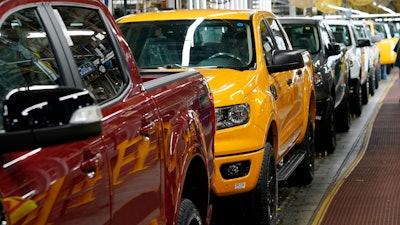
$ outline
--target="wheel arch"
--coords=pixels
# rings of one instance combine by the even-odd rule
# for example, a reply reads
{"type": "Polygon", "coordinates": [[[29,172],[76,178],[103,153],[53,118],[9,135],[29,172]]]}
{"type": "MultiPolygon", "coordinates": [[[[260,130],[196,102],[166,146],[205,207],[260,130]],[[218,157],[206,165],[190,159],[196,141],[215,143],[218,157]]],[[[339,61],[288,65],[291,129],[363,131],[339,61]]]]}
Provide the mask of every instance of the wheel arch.
{"type": "Polygon", "coordinates": [[[208,148],[204,137],[202,124],[194,111],[178,117],[172,129],[171,135],[165,157],[169,158],[165,160],[165,173],[166,179],[164,183],[165,187],[165,206],[173,205],[171,209],[166,211],[167,217],[172,216],[171,220],[177,224],[181,200],[188,199],[195,205],[199,212],[202,220],[204,224],[208,224],[211,219],[211,175],[214,169],[211,156],[208,148]],[[167,214],[172,213],[170,210],[173,210],[173,214],[167,214]]]}
{"type": "Polygon", "coordinates": [[[308,120],[310,117],[313,125],[313,129],[315,129],[316,108],[316,97],[315,90],[313,89],[310,91],[309,98],[306,99],[304,104],[305,104],[304,108],[303,117],[303,126],[302,131],[297,141],[296,145],[301,143],[302,140],[307,130],[308,124],[308,120]]]}
{"type": "Polygon", "coordinates": [[[206,166],[203,159],[199,155],[195,155],[192,159],[188,168],[185,176],[181,198],[182,199],[186,198],[191,200],[195,205],[200,213],[202,220],[205,224],[211,218],[208,218],[210,199],[210,183],[209,176],[207,172],[206,166]]]}
{"type": "Polygon", "coordinates": [[[269,124],[268,134],[267,132],[265,143],[270,143],[274,151],[274,154],[276,162],[277,163],[279,145],[278,138],[278,134],[276,121],[272,121],[270,125],[269,124]]]}

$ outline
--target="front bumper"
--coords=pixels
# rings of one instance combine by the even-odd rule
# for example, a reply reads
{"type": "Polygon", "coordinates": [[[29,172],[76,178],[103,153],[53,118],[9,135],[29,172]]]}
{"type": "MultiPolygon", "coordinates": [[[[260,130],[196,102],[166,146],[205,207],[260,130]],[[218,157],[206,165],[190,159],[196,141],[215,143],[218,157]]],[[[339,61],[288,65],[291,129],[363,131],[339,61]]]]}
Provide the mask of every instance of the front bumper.
{"type": "Polygon", "coordinates": [[[212,178],[212,186],[214,193],[218,196],[226,196],[248,192],[255,188],[258,180],[261,168],[262,161],[264,153],[264,149],[260,149],[255,151],[236,155],[232,155],[226,156],[216,157],[214,161],[215,167],[215,172],[212,178]],[[226,179],[226,170],[227,165],[231,165],[239,162],[245,162],[249,163],[249,169],[247,174],[243,176],[235,178],[230,179],[226,179]]]}

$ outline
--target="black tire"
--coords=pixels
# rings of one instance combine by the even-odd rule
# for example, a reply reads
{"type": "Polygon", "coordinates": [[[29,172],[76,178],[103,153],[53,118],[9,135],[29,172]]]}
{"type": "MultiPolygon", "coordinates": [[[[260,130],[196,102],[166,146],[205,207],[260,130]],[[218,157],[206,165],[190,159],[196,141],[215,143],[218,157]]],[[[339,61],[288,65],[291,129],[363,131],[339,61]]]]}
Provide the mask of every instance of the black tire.
{"type": "Polygon", "coordinates": [[[288,179],[289,184],[294,185],[307,185],[311,183],[314,177],[315,157],[314,133],[313,125],[310,117],[309,119],[306,133],[302,141],[299,145],[296,150],[305,152],[305,156],[303,160],[292,174],[288,179]]]}
{"type": "Polygon", "coordinates": [[[337,108],[335,113],[336,131],[338,133],[343,132],[347,132],[349,131],[351,122],[350,118],[350,114],[349,95],[349,86],[346,86],[345,93],[345,94],[341,102],[337,108]]]}
{"type": "Polygon", "coordinates": [[[198,210],[192,201],[188,199],[183,198],[180,205],[179,209],[178,220],[178,225],[202,225],[201,215],[200,214],[198,210]]]}
{"type": "Polygon", "coordinates": [[[317,129],[316,136],[315,144],[316,146],[316,152],[325,152],[325,149],[328,153],[332,153],[335,150],[336,146],[336,133],[334,105],[334,100],[332,96],[330,96],[328,103],[326,115],[321,118],[321,120],[316,123],[316,131],[317,129]]]}
{"type": "Polygon", "coordinates": [[[379,83],[381,79],[381,67],[380,62],[379,60],[375,69],[375,89],[378,89],[379,87],[379,83]]]}
{"type": "Polygon", "coordinates": [[[372,96],[374,96],[375,92],[375,73],[371,73],[369,77],[369,94],[372,96]]]}
{"type": "Polygon", "coordinates": [[[273,225],[277,224],[278,216],[277,214],[278,210],[278,186],[276,170],[276,166],[273,148],[270,143],[266,143],[265,147],[263,160],[259,177],[256,187],[251,193],[251,206],[247,210],[249,217],[249,224],[256,225],[273,225]]]}
{"type": "Polygon", "coordinates": [[[350,96],[351,100],[349,101],[351,102],[350,107],[350,112],[357,117],[358,117],[361,115],[362,111],[362,93],[361,89],[360,80],[358,79],[352,79],[350,82],[351,85],[349,86],[351,87],[350,96]]]}
{"type": "Polygon", "coordinates": [[[368,105],[369,95],[369,78],[368,78],[365,83],[361,85],[362,99],[362,104],[366,105],[367,103],[368,105]]]}

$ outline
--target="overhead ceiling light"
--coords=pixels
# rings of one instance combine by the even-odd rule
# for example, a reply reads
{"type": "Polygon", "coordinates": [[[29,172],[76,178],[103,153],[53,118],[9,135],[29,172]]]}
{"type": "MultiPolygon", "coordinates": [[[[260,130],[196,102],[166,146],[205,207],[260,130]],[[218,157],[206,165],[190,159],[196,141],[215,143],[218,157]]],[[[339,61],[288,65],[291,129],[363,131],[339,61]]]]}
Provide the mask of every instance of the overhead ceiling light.
{"type": "Polygon", "coordinates": [[[329,4],[327,4],[328,7],[334,9],[341,11],[345,11],[346,12],[351,11],[349,12],[357,14],[361,15],[365,15],[369,14],[358,10],[356,10],[354,9],[341,7],[329,4]]]}
{"type": "Polygon", "coordinates": [[[386,7],[376,3],[376,2],[371,3],[373,4],[373,6],[377,7],[391,14],[395,14],[397,13],[392,10],[386,7]]]}

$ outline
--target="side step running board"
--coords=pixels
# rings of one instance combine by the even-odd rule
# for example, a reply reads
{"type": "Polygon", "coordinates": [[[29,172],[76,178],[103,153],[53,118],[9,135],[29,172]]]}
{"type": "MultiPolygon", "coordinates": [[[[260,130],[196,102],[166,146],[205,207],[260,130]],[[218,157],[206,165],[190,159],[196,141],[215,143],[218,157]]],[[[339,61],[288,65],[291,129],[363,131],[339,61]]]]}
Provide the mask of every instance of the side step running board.
{"type": "Polygon", "coordinates": [[[306,153],[304,152],[300,151],[297,153],[293,154],[290,158],[283,166],[278,169],[277,173],[277,177],[278,181],[283,181],[288,179],[289,177],[295,170],[302,161],[304,158],[306,153]]]}

